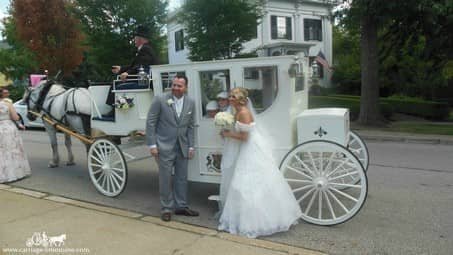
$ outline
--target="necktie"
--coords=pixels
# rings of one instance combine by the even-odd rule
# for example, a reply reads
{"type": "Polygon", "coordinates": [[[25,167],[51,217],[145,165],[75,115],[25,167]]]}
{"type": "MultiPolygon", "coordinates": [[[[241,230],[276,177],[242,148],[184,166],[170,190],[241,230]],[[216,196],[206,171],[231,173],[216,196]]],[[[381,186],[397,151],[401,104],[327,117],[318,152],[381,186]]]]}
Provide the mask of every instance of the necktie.
{"type": "Polygon", "coordinates": [[[176,112],[179,119],[182,109],[182,101],[183,101],[182,99],[178,99],[177,101],[176,99],[176,106],[175,104],[176,108],[176,112]]]}

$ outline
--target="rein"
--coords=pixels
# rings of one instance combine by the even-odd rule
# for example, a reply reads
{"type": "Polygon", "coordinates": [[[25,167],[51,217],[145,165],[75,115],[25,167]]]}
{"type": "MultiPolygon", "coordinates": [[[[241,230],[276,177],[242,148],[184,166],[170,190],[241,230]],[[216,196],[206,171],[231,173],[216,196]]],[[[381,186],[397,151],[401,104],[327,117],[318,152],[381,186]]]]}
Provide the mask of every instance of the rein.
{"type": "Polygon", "coordinates": [[[51,80],[47,81],[46,82],[43,86],[43,88],[40,92],[38,98],[38,99],[36,102],[36,106],[38,110],[38,111],[43,110],[43,105],[44,101],[47,96],[48,92],[49,92],[51,87],[55,84],[55,82],[51,80]]]}
{"type": "MultiPolygon", "coordinates": [[[[68,90],[65,90],[59,93],[48,98],[49,102],[48,109],[43,108],[44,102],[51,88],[55,83],[54,81],[48,81],[43,85],[43,89],[39,92],[38,99],[35,101],[32,99],[30,94],[26,99],[26,104],[28,109],[30,100],[35,103],[37,111],[42,111],[51,118],[56,121],[60,123],[66,123],[66,116],[69,115],[90,116],[89,115],[80,113],[78,111],[75,104],[75,92],[78,88],[71,88],[68,90]],[[67,93],[63,101],[65,102],[64,106],[63,115],[59,120],[51,114],[52,105],[56,97],[61,95],[67,93]],[[68,98],[72,93],[73,107],[74,111],[67,111],[68,105],[68,98]]],[[[63,86],[63,88],[67,89],[68,87],[63,86]]]]}

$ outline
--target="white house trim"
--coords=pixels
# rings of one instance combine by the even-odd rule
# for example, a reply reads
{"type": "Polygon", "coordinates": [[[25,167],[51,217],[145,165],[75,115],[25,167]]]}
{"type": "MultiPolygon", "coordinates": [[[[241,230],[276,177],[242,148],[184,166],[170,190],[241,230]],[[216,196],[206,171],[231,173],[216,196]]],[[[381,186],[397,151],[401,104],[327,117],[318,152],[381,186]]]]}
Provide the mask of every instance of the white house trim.
{"type": "MultiPolygon", "coordinates": [[[[321,50],[329,63],[333,63],[332,58],[332,22],[330,19],[330,14],[334,5],[339,3],[335,0],[268,0],[264,2],[264,15],[260,23],[257,27],[257,37],[243,44],[243,53],[253,52],[257,52],[258,56],[268,56],[274,54],[278,51],[282,54],[293,53],[296,51],[304,51],[307,56],[315,57],[321,50]],[[272,39],[271,16],[287,17],[291,19],[291,39],[272,39]],[[313,19],[321,21],[321,31],[322,40],[305,40],[304,27],[304,19],[313,19]]],[[[174,33],[184,27],[180,24],[177,24],[176,16],[177,10],[169,14],[168,25],[168,58],[170,64],[189,63],[189,50],[185,44],[184,50],[176,52],[175,47],[174,33]]],[[[331,73],[324,69],[324,76],[320,83],[325,86],[329,86],[331,73]]]]}

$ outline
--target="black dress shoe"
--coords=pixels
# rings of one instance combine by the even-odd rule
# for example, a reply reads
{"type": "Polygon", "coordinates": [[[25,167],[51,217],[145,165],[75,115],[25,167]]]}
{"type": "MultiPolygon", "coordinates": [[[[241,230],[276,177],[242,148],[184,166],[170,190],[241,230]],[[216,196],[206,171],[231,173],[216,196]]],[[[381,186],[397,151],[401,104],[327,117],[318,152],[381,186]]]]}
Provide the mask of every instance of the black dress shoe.
{"type": "Polygon", "coordinates": [[[175,212],[176,215],[195,216],[199,216],[199,213],[196,211],[192,210],[188,208],[179,208],[181,209],[176,209],[175,212]]]}
{"type": "Polygon", "coordinates": [[[161,218],[163,221],[167,221],[165,222],[171,221],[171,213],[169,212],[165,212],[161,214],[161,218]]]}

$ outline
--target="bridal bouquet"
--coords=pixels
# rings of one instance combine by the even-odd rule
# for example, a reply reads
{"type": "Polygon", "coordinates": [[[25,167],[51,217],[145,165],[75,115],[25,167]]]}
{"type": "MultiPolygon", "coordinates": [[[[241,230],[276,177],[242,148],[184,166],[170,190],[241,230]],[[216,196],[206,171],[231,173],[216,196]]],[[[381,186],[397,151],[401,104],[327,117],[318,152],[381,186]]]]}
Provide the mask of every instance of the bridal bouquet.
{"type": "Polygon", "coordinates": [[[234,124],[235,120],[234,116],[231,113],[227,112],[219,112],[215,115],[214,119],[214,123],[216,127],[218,127],[223,130],[227,130],[232,129],[234,124]]]}
{"type": "Polygon", "coordinates": [[[133,99],[135,98],[130,98],[125,96],[121,96],[117,98],[115,102],[115,108],[120,109],[126,110],[133,107],[134,105],[133,99]]]}

